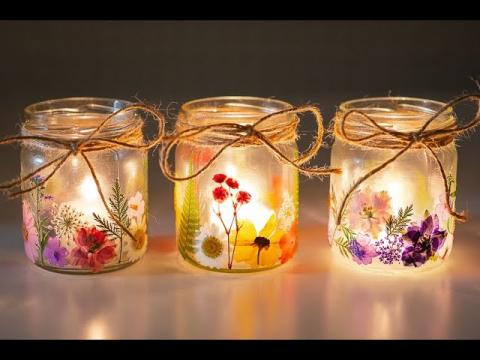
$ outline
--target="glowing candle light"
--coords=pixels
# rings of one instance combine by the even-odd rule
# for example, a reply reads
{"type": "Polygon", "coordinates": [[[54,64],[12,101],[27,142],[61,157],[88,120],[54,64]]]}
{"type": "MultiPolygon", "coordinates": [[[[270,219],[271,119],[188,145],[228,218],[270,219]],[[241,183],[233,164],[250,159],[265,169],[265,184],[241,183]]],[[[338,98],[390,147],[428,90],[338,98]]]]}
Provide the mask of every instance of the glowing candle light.
{"type": "MultiPolygon", "coordinates": [[[[340,130],[344,115],[351,110],[360,110],[384,128],[408,134],[417,132],[432,115],[445,104],[427,100],[407,98],[374,98],[349,101],[341,105],[336,118],[336,136],[331,157],[331,166],[341,166],[344,174],[331,176],[330,200],[329,241],[336,257],[345,263],[354,265],[356,269],[364,269],[382,272],[396,272],[429,269],[441,264],[448,256],[452,248],[454,220],[447,210],[444,183],[436,161],[426,148],[420,145],[412,147],[384,168],[362,181],[361,178],[393,157],[406,145],[401,139],[385,134],[370,136],[378,131],[367,118],[357,113],[345,120],[345,134],[340,130]],[[349,141],[353,139],[366,138],[358,142],[349,141]]],[[[453,139],[446,136],[438,139],[434,151],[442,163],[447,176],[452,208],[456,193],[456,177],[457,155],[453,139]]],[[[450,108],[430,124],[429,129],[442,128],[455,125],[455,117],[450,108]]]]}
{"type": "MultiPolygon", "coordinates": [[[[23,227],[25,251],[30,260],[41,267],[55,271],[81,273],[108,271],[126,266],[138,260],[146,251],[146,203],[147,197],[146,154],[135,149],[115,147],[104,148],[99,150],[84,152],[94,169],[109,210],[105,207],[92,174],[85,160],[80,154],[70,156],[56,173],[40,187],[23,195],[23,227]]],[[[93,132],[107,116],[129,103],[116,100],[89,98],[73,98],[43,102],[29,106],[25,111],[26,120],[22,128],[23,135],[41,136],[67,142],[81,140],[93,132]]],[[[22,150],[22,175],[30,174],[40,166],[66,153],[66,149],[51,142],[38,140],[24,143],[22,150]]],[[[117,139],[118,134],[126,130],[137,143],[142,141],[141,121],[136,115],[126,114],[116,116],[96,135],[100,138],[117,139]]],[[[46,168],[32,178],[23,188],[42,183],[51,169],[46,168]]]]}
{"type": "MultiPolygon", "coordinates": [[[[244,143],[227,149],[200,175],[187,181],[175,183],[175,205],[177,224],[177,243],[180,255],[189,263],[208,270],[232,272],[246,272],[272,268],[290,260],[296,248],[296,232],[298,209],[298,173],[296,169],[287,167],[276,159],[265,145],[244,143]]],[[[235,97],[223,97],[191,101],[183,105],[177,123],[179,131],[195,126],[223,123],[231,123],[243,125],[252,124],[267,114],[288,108],[290,104],[270,99],[235,97]]],[[[226,140],[221,134],[206,133],[193,142],[180,144],[176,150],[176,174],[184,177],[196,172],[212,159],[226,140]]],[[[291,136],[276,144],[292,158],[297,150],[295,139],[297,133],[291,130],[291,136]]],[[[295,120],[293,116],[280,116],[262,125],[271,127],[273,123],[288,126],[295,120]]],[[[286,131],[280,126],[279,131],[286,131]]]]}

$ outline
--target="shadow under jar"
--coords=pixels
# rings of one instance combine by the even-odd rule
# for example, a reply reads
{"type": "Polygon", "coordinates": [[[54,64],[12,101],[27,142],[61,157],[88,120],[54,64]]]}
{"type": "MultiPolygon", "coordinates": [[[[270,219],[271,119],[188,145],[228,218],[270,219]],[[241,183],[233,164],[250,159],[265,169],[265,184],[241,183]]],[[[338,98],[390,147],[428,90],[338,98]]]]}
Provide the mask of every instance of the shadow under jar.
{"type": "MultiPolygon", "coordinates": [[[[129,236],[114,220],[105,207],[97,190],[96,183],[84,158],[79,154],[70,156],[54,175],[41,186],[23,195],[23,230],[25,251],[28,258],[37,265],[48,270],[70,273],[88,273],[109,271],[125,267],[139,260],[147,249],[147,154],[144,150],[107,146],[98,151],[99,144],[91,143],[83,149],[95,170],[102,191],[112,213],[133,236],[129,236]]],[[[127,101],[99,98],[65,98],[37,103],[26,108],[22,135],[46,137],[64,142],[75,142],[84,139],[92,133],[108,115],[129,105],[127,101]]],[[[93,138],[114,139],[136,144],[143,144],[142,120],[134,111],[115,115],[93,138]]],[[[21,175],[25,176],[58,157],[67,153],[69,149],[51,142],[36,140],[23,142],[21,154],[21,175]]],[[[53,168],[51,167],[41,171],[23,185],[25,189],[41,183],[53,168]]]]}
{"type": "MultiPolygon", "coordinates": [[[[264,144],[251,138],[228,148],[201,174],[187,181],[177,181],[175,185],[175,201],[177,244],[179,252],[187,262],[203,269],[226,272],[249,272],[273,268],[288,261],[293,255],[296,249],[298,213],[298,170],[280,162],[264,144]]],[[[291,108],[290,104],[278,100],[250,97],[218,97],[191,101],[182,106],[177,122],[177,132],[195,127],[221,123],[251,125],[268,114],[291,108]]],[[[175,160],[176,177],[185,177],[195,173],[209,162],[224,145],[233,139],[227,135],[222,134],[217,130],[212,130],[180,143],[176,149],[175,160]]],[[[296,130],[298,119],[295,115],[282,115],[270,118],[257,127],[283,153],[291,159],[297,155],[296,130]]]]}
{"type": "MultiPolygon", "coordinates": [[[[335,119],[335,139],[331,155],[331,166],[342,168],[342,175],[331,175],[330,186],[329,242],[336,258],[358,269],[367,269],[383,273],[419,271],[438,267],[451,253],[455,221],[447,210],[444,182],[438,165],[429,150],[419,144],[413,146],[394,161],[359,185],[350,195],[341,214],[341,205],[347,193],[357,180],[398,153],[406,144],[391,136],[384,135],[372,138],[359,144],[348,141],[340,132],[341,120],[348,111],[357,110],[366,114],[386,129],[410,133],[418,131],[432,115],[443,107],[443,103],[422,99],[398,97],[355,99],[341,104],[335,119]]],[[[438,138],[433,150],[443,165],[447,177],[452,209],[456,195],[457,151],[452,137],[438,138]]],[[[379,131],[363,116],[352,112],[345,122],[346,134],[351,138],[363,138],[379,131]]],[[[456,117],[451,108],[430,123],[427,129],[432,130],[456,125],[456,117]]]]}

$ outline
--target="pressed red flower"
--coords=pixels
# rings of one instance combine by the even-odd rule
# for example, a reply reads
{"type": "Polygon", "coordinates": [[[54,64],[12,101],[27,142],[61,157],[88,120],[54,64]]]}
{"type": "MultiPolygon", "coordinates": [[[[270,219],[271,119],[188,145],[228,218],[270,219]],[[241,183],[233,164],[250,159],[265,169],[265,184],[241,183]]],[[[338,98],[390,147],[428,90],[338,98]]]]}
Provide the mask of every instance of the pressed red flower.
{"type": "Polygon", "coordinates": [[[243,204],[247,204],[251,199],[251,195],[247,192],[243,191],[239,191],[237,194],[236,198],[238,203],[243,204]]]}
{"type": "Polygon", "coordinates": [[[90,268],[95,272],[101,270],[103,266],[116,256],[115,248],[115,244],[106,237],[105,233],[99,230],[94,226],[87,228],[80,228],[77,232],[75,239],[77,246],[71,251],[72,260],[72,264],[84,268],[90,268]]]}
{"type": "Polygon", "coordinates": [[[222,183],[226,180],[227,176],[224,174],[217,174],[213,176],[212,180],[218,183],[222,183]]]}
{"type": "Polygon", "coordinates": [[[228,178],[226,181],[226,183],[229,187],[233,189],[238,189],[239,187],[239,182],[232,178],[228,178]]]}
{"type": "Polygon", "coordinates": [[[212,191],[214,199],[218,202],[221,203],[228,197],[228,193],[226,189],[220,186],[218,187],[217,187],[212,191]]]}

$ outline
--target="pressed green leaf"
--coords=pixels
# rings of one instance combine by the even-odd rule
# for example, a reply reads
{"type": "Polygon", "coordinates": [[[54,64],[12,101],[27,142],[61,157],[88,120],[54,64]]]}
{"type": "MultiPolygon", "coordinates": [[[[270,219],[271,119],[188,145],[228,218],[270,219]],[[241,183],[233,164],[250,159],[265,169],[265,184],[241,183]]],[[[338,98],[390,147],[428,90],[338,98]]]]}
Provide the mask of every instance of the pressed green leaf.
{"type": "MultiPolygon", "coordinates": [[[[195,241],[196,235],[200,228],[200,213],[195,180],[194,178],[187,181],[185,188],[182,206],[180,213],[180,217],[178,225],[178,247],[181,254],[184,258],[193,258],[195,251],[196,242],[195,241]]],[[[177,184],[176,186],[181,186],[177,184]]]]}
{"type": "Polygon", "coordinates": [[[413,214],[413,205],[408,205],[405,209],[401,208],[399,210],[397,216],[391,215],[386,221],[386,228],[387,236],[401,234],[408,225],[413,214]]]}

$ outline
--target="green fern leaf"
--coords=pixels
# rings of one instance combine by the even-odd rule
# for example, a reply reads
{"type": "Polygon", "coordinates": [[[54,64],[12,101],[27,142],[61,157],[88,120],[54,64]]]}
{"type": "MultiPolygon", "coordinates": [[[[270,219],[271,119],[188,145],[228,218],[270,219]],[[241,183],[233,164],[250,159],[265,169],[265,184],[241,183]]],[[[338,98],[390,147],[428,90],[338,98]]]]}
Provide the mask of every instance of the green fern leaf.
{"type": "Polygon", "coordinates": [[[184,258],[193,258],[193,254],[195,253],[195,247],[196,245],[195,238],[200,227],[199,205],[198,201],[195,180],[190,178],[187,182],[185,189],[178,227],[178,247],[181,254],[184,258]]]}
{"type": "Polygon", "coordinates": [[[94,220],[97,222],[97,226],[111,239],[121,239],[120,229],[116,224],[111,222],[106,219],[101,217],[97,214],[93,213],[94,220]]]}
{"type": "Polygon", "coordinates": [[[408,205],[405,209],[401,208],[399,210],[397,216],[391,215],[386,221],[386,226],[387,236],[401,234],[408,225],[413,214],[413,205],[408,205]]]}
{"type": "MultiPolygon", "coordinates": [[[[130,220],[127,214],[128,210],[128,202],[121,190],[118,177],[114,183],[112,187],[112,194],[109,199],[110,206],[113,213],[118,219],[126,228],[130,228],[130,220]]],[[[113,218],[111,220],[115,221],[113,218]]]]}

